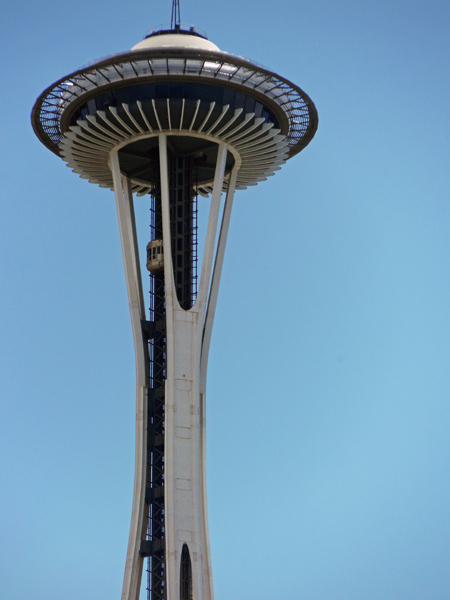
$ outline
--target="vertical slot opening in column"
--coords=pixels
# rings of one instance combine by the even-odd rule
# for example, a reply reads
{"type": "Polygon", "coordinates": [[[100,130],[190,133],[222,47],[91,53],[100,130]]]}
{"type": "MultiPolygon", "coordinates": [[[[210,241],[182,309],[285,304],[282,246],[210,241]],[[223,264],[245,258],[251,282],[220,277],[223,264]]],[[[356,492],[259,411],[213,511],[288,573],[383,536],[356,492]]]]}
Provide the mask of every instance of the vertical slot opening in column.
{"type": "Polygon", "coordinates": [[[192,568],[189,550],[187,544],[184,544],[182,550],[181,556],[180,571],[180,600],[193,600],[192,568]]]}

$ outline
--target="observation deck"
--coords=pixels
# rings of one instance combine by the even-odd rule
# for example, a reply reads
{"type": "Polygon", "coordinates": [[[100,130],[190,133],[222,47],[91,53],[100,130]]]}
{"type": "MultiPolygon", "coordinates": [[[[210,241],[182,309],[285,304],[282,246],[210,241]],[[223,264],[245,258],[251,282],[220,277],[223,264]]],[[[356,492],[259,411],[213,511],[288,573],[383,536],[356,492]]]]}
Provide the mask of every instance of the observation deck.
{"type": "Polygon", "coordinates": [[[266,179],[309,143],[317,129],[318,119],[314,104],[300,88],[281,76],[246,59],[221,51],[194,28],[161,29],[154,30],[129,51],[110,56],[63,77],[43,92],[33,108],[32,123],[37,136],[51,150],[61,156],[77,174],[103,187],[112,188],[113,184],[108,158],[111,149],[120,145],[121,165],[132,183],[132,190],[140,195],[151,192],[154,184],[145,165],[157,145],[157,134],[166,132],[177,152],[198,154],[199,169],[198,192],[205,195],[211,192],[214,166],[219,142],[225,142],[228,152],[226,174],[237,161],[240,167],[235,188],[242,189],[266,179]]]}

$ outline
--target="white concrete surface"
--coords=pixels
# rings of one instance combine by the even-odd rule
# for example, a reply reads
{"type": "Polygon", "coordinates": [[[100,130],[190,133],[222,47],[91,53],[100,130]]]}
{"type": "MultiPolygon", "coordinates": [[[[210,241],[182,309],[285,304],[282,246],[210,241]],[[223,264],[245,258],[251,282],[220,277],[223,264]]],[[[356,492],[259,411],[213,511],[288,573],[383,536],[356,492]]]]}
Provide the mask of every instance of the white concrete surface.
{"type": "Polygon", "coordinates": [[[133,50],[156,49],[162,47],[191,48],[197,48],[205,50],[220,51],[220,49],[213,43],[206,39],[194,35],[184,34],[163,34],[161,35],[157,35],[146,38],[139,42],[130,49],[133,50]]]}
{"type": "MultiPolygon", "coordinates": [[[[165,536],[167,600],[180,600],[180,563],[183,544],[188,546],[192,563],[193,592],[195,600],[213,600],[213,589],[207,518],[205,467],[205,396],[207,358],[234,191],[239,165],[236,164],[229,178],[227,198],[221,222],[219,244],[216,244],[222,190],[224,183],[227,146],[223,143],[219,144],[203,260],[197,298],[193,307],[187,311],[181,308],[176,297],[171,253],[169,195],[167,156],[167,134],[159,133],[159,140],[166,302],[166,353],[167,359],[165,441],[165,536]]],[[[139,553],[141,540],[145,540],[148,507],[145,503],[146,467],[147,460],[146,431],[148,371],[148,354],[142,334],[141,321],[145,316],[130,180],[120,173],[118,148],[111,152],[109,163],[113,174],[136,355],[137,397],[135,481],[129,542],[125,570],[122,600],[138,600],[144,560],[139,553]]]]}
{"type": "Polygon", "coordinates": [[[145,516],[148,508],[145,502],[146,469],[147,457],[147,394],[149,378],[149,363],[148,348],[143,338],[141,320],[145,319],[145,309],[142,286],[132,194],[129,180],[121,175],[117,150],[111,153],[111,162],[123,255],[136,358],[136,434],[135,475],[130,533],[128,546],[122,595],[122,600],[138,600],[143,564],[143,558],[139,555],[141,538],[145,540],[147,520],[145,516]]]}

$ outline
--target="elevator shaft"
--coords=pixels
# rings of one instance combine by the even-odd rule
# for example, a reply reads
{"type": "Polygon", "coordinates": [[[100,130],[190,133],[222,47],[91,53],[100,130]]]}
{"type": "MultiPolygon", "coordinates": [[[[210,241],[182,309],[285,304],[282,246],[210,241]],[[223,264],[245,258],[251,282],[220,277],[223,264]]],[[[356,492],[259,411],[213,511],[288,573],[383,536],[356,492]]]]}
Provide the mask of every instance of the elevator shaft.
{"type": "MultiPolygon", "coordinates": [[[[164,271],[158,268],[150,272],[150,321],[153,325],[153,335],[149,340],[149,359],[150,385],[148,393],[148,459],[146,500],[148,504],[148,516],[147,537],[148,543],[147,594],[148,600],[166,600],[166,587],[164,480],[165,392],[166,366],[166,324],[164,271]]],[[[195,186],[196,178],[195,158],[188,156],[178,156],[170,152],[168,156],[169,173],[170,221],[172,260],[176,294],[180,306],[185,310],[191,309],[195,301],[197,284],[197,198],[195,186]]],[[[147,265],[152,264],[151,259],[164,245],[162,227],[160,168],[158,157],[154,155],[154,188],[151,197],[151,239],[157,242],[147,246],[150,256],[147,265]]],[[[185,586],[192,588],[192,581],[188,581],[190,576],[184,575],[185,586]]]]}

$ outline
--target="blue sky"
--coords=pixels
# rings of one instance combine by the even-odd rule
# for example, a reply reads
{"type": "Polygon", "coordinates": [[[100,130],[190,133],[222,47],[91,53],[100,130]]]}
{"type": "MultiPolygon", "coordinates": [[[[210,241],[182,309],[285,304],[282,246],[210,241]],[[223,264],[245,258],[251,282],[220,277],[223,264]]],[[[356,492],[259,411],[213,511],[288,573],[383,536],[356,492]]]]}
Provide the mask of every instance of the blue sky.
{"type": "MultiPolygon", "coordinates": [[[[181,21],[199,26],[222,50],[254,59],[295,82],[311,96],[319,112],[319,128],[313,142],[270,180],[236,195],[211,350],[208,380],[208,487],[211,542],[216,600],[424,600],[448,600],[450,585],[450,488],[448,475],[450,452],[450,329],[449,38],[450,4],[442,1],[360,1],[197,2],[181,0],[181,21]]],[[[131,507],[134,461],[134,355],[114,196],[78,178],[34,138],[29,117],[35,98],[51,83],[91,60],[130,48],[153,26],[170,21],[170,2],[80,0],[75,3],[19,0],[3,5],[1,26],[2,77],[0,269],[2,274],[0,373],[1,384],[0,447],[1,514],[0,577],[4,600],[107,600],[120,597],[131,507]]],[[[137,199],[137,212],[146,222],[146,199],[137,199]]]]}

